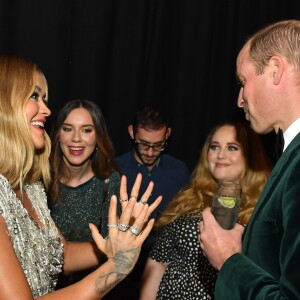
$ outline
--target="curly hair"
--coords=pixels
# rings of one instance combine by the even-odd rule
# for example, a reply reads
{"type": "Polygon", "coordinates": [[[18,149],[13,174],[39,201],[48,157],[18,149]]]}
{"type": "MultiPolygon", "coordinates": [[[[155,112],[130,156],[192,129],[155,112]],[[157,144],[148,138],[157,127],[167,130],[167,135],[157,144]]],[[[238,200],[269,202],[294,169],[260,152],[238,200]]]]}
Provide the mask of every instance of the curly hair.
{"type": "Polygon", "coordinates": [[[171,203],[167,207],[159,219],[156,223],[156,230],[161,231],[163,227],[183,215],[190,214],[195,217],[201,216],[202,211],[205,207],[209,207],[215,192],[217,185],[216,181],[209,170],[207,156],[213,136],[217,130],[224,126],[231,126],[235,128],[236,136],[236,140],[240,143],[243,155],[245,159],[245,170],[241,176],[240,181],[242,188],[242,203],[239,215],[239,222],[243,224],[248,223],[257,201],[267,180],[272,167],[271,162],[265,153],[263,145],[259,135],[254,132],[246,122],[240,121],[233,121],[224,123],[216,126],[209,134],[202,149],[199,161],[191,176],[190,184],[178,192],[171,203]]]}
{"type": "Polygon", "coordinates": [[[26,106],[35,88],[36,74],[44,75],[39,68],[33,63],[23,58],[11,55],[0,55],[0,141],[2,148],[0,155],[0,173],[8,179],[13,189],[22,189],[23,184],[35,182],[42,179],[46,187],[50,184],[49,158],[51,146],[49,137],[45,131],[45,147],[39,151],[35,151],[30,132],[26,116],[26,106]]]}
{"type": "Polygon", "coordinates": [[[54,202],[59,198],[59,184],[62,178],[64,177],[68,178],[70,175],[63,159],[63,153],[61,149],[59,141],[60,137],[60,132],[64,122],[68,116],[74,109],[83,108],[87,110],[91,116],[95,127],[96,137],[96,145],[97,151],[94,151],[91,157],[91,165],[93,173],[100,178],[104,180],[110,176],[114,170],[118,170],[118,168],[114,156],[114,148],[111,140],[109,136],[104,117],[99,107],[92,101],[81,99],[77,99],[67,102],[65,105],[60,111],[56,123],[53,127],[51,133],[52,145],[52,149],[50,158],[52,179],[50,191],[51,201],[54,202]]]}

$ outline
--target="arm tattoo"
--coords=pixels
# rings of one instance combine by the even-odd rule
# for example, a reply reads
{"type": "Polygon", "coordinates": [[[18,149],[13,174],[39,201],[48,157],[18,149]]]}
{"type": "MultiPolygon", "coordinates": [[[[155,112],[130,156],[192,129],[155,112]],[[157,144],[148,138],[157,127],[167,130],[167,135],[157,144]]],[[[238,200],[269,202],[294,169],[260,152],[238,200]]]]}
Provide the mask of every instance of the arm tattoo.
{"type": "Polygon", "coordinates": [[[126,251],[116,253],[113,259],[115,266],[114,270],[106,274],[102,275],[98,277],[95,283],[95,287],[98,294],[102,296],[108,292],[127,276],[133,268],[137,261],[140,252],[140,248],[131,249],[126,251]]]}

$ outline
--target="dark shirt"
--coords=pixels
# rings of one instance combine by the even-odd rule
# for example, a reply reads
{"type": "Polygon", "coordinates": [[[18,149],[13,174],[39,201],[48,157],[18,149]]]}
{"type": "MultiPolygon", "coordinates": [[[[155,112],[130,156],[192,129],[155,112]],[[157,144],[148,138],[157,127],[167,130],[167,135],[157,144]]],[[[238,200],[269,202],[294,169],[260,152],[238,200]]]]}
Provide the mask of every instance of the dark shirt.
{"type": "Polygon", "coordinates": [[[143,194],[151,180],[154,182],[154,188],[151,196],[148,201],[149,204],[152,204],[158,196],[162,195],[163,197],[162,201],[156,210],[152,213],[151,217],[158,218],[166,206],[180,189],[188,183],[190,175],[187,165],[181,161],[167,154],[163,153],[160,157],[156,165],[155,165],[150,172],[147,167],[137,162],[134,156],[134,151],[131,151],[118,157],[117,158],[117,162],[121,171],[127,178],[127,190],[129,195],[135,180],[138,173],[141,173],[143,177],[141,187],[139,193],[139,199],[143,194]]]}

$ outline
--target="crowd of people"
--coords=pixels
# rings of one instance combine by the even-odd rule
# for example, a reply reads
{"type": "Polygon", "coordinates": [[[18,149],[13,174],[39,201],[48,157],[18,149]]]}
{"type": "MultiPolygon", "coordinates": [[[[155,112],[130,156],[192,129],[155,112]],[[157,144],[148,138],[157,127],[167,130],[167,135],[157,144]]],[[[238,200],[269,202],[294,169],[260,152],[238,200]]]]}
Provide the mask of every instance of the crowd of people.
{"type": "Polygon", "coordinates": [[[246,230],[238,224],[230,231],[223,231],[215,221],[209,209],[203,211],[203,222],[200,222],[200,245],[213,267],[219,270],[215,290],[215,299],[300,299],[300,278],[297,272],[297,266],[300,262],[299,218],[298,214],[300,203],[298,198],[300,187],[298,179],[300,174],[300,87],[300,20],[287,20],[272,24],[254,34],[244,45],[237,58],[237,76],[241,83],[241,87],[238,99],[238,106],[244,109],[246,118],[250,123],[252,128],[259,133],[266,133],[272,130],[283,132],[284,144],[283,152],[273,169],[254,211],[246,230]]]}
{"type": "Polygon", "coordinates": [[[47,203],[46,191],[50,188],[51,180],[49,158],[51,147],[50,139],[44,129],[45,122],[51,113],[47,105],[48,90],[46,80],[41,70],[34,64],[22,58],[9,55],[1,55],[0,63],[0,138],[4,148],[0,155],[0,240],[0,284],[1,290],[0,299],[30,299],[42,297],[46,299],[98,299],[102,297],[129,274],[138,259],[141,246],[153,227],[154,220],[147,221],[150,215],[159,204],[161,197],[148,206],[147,201],[153,189],[152,183],[142,195],[143,205],[137,202],[142,178],[139,175],[128,197],[125,177],[121,179],[120,195],[129,200],[121,205],[122,213],[117,216],[117,199],[115,195],[111,198],[108,213],[108,236],[101,236],[95,224],[90,223],[89,226],[94,242],[75,242],[66,240],[52,219],[47,203]],[[80,281],[59,290],[55,290],[59,274],[63,271],[67,274],[93,267],[94,271],[80,281]]]}
{"type": "Polygon", "coordinates": [[[191,177],[190,183],[178,193],[158,220],[155,225],[160,233],[157,241],[152,249],[144,271],[141,298],[142,299],[212,299],[217,272],[209,263],[202,252],[198,241],[199,231],[198,224],[201,219],[203,210],[211,205],[218,182],[239,182],[242,187],[242,193],[239,217],[239,222],[244,225],[248,223],[256,203],[265,184],[271,169],[271,164],[265,152],[259,136],[253,132],[247,123],[237,121],[218,125],[208,136],[201,152],[200,159],[191,177]]]}
{"type": "Polygon", "coordinates": [[[117,157],[101,109],[92,101],[81,99],[68,101],[60,111],[49,137],[44,128],[51,111],[48,106],[48,85],[44,75],[37,65],[23,58],[11,55],[0,55],[0,139],[2,146],[0,159],[0,299],[117,299],[121,297],[132,299],[300,299],[300,280],[296,268],[300,261],[300,248],[298,206],[300,162],[300,20],[286,20],[269,25],[251,36],[239,53],[237,59],[237,76],[241,83],[238,104],[244,111],[247,121],[230,121],[215,126],[208,135],[201,151],[199,161],[191,175],[185,163],[165,153],[171,132],[171,127],[167,115],[158,107],[147,104],[137,110],[128,130],[133,147],[131,151],[117,157]],[[218,184],[223,181],[238,183],[242,187],[240,208],[236,225],[230,230],[222,229],[212,213],[210,207],[218,184]],[[284,143],[283,152],[274,168],[258,135],[272,130],[283,134],[284,143]]]}

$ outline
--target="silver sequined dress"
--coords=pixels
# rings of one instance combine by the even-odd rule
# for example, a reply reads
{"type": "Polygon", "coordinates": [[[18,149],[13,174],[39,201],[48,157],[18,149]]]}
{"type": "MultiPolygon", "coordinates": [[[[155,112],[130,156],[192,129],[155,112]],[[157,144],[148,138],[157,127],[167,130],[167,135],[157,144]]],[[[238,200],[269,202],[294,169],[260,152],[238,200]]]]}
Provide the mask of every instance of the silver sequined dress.
{"type": "Polygon", "coordinates": [[[21,203],[12,189],[10,184],[4,176],[0,175],[0,214],[4,218],[13,247],[22,267],[32,292],[34,298],[54,291],[58,276],[62,269],[63,257],[63,245],[55,225],[51,217],[47,204],[46,195],[42,183],[26,184],[24,188],[28,197],[31,201],[33,207],[43,225],[43,229],[40,229],[38,225],[28,213],[21,203]]]}

